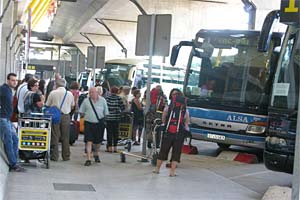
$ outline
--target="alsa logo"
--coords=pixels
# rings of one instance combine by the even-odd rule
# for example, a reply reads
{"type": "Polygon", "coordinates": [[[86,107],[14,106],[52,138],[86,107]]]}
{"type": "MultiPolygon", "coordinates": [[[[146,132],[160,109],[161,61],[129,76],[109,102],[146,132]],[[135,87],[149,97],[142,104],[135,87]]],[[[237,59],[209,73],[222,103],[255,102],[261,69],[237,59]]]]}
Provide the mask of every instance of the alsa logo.
{"type": "Polygon", "coordinates": [[[228,121],[239,122],[248,123],[248,121],[247,117],[235,115],[229,115],[227,118],[228,121]]]}

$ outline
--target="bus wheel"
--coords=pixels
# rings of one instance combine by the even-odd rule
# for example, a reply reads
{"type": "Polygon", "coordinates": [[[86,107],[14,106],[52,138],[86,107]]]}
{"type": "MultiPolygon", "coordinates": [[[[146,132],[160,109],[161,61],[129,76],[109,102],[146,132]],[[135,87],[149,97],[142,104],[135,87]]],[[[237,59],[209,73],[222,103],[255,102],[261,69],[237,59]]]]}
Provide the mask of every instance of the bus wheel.
{"type": "Polygon", "coordinates": [[[228,150],[231,145],[230,144],[218,143],[216,144],[223,150],[228,150]]]}

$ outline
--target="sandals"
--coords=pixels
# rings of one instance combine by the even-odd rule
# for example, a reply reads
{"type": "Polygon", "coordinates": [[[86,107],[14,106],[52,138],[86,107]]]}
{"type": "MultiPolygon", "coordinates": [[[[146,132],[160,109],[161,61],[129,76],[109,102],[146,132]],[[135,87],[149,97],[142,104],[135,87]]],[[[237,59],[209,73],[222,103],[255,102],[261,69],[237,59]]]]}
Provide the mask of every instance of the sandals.
{"type": "Polygon", "coordinates": [[[152,172],[155,174],[159,174],[159,170],[158,172],[155,168],[152,172]]]}
{"type": "Polygon", "coordinates": [[[178,175],[176,174],[170,174],[169,177],[176,177],[178,175]]]}

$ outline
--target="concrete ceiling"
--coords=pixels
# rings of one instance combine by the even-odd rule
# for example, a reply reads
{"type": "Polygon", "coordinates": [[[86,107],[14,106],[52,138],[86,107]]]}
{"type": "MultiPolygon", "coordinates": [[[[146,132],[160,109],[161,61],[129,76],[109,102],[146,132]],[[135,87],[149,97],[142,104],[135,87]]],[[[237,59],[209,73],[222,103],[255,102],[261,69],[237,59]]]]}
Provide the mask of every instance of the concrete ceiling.
{"type": "MultiPolygon", "coordinates": [[[[48,32],[56,37],[56,42],[75,43],[85,54],[86,47],[90,45],[88,40],[79,33],[89,33],[88,37],[97,45],[105,46],[111,49],[118,49],[119,52],[120,47],[112,38],[104,27],[95,20],[95,18],[102,18],[107,25],[111,28],[125,46],[131,49],[131,54],[134,54],[135,42],[135,37],[137,16],[141,14],[137,7],[128,0],[78,0],[74,2],[61,1],[48,32]],[[126,20],[126,22],[121,22],[117,20],[126,20]]],[[[212,17],[217,18],[218,14],[213,13],[223,11],[230,12],[229,6],[236,7],[241,10],[243,6],[242,0],[136,0],[144,9],[149,14],[173,14],[173,23],[177,25],[172,28],[172,37],[175,38],[174,42],[193,37],[196,32],[201,28],[206,28],[207,24],[207,18],[212,17]]],[[[272,9],[278,9],[280,6],[280,0],[274,0],[270,1],[262,0],[253,0],[258,9],[265,10],[265,12],[261,12],[256,18],[264,18],[265,14],[272,9]]],[[[19,12],[23,11],[30,0],[19,1],[19,12]]],[[[117,55],[114,51],[112,54],[117,55]]]]}
{"type": "MultiPolygon", "coordinates": [[[[61,38],[66,42],[76,41],[77,42],[89,42],[79,34],[80,32],[102,34],[107,34],[107,31],[98,23],[93,18],[103,18],[136,21],[137,17],[140,13],[133,3],[128,0],[77,0],[77,2],[62,2],[52,23],[50,28],[49,33],[61,38]]],[[[156,3],[161,5],[167,2],[174,1],[172,0],[137,0],[148,13],[163,13],[163,10],[157,10],[156,3]]],[[[240,0],[179,0],[183,2],[205,3],[211,6],[217,6],[223,4],[229,4],[233,5],[242,4],[240,0]]],[[[279,0],[272,0],[272,5],[269,1],[261,0],[254,0],[254,2],[258,8],[264,9],[276,7],[279,7],[279,0]]],[[[108,21],[107,23],[114,24],[117,22],[108,21]]]]}

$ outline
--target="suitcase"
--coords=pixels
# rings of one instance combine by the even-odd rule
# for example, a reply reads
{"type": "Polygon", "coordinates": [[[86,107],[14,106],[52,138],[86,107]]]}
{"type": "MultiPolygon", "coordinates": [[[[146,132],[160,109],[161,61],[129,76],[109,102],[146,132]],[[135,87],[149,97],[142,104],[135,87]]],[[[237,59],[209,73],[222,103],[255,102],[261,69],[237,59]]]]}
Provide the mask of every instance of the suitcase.
{"type": "Polygon", "coordinates": [[[76,130],[74,121],[71,121],[70,124],[69,139],[70,146],[71,145],[73,145],[75,143],[76,139],[76,130]]]}
{"type": "Polygon", "coordinates": [[[84,119],[82,116],[80,119],[80,133],[84,134],[84,119]]]}
{"type": "Polygon", "coordinates": [[[79,136],[80,130],[80,122],[78,121],[72,121],[74,122],[75,130],[75,139],[77,140],[79,136]]]}

